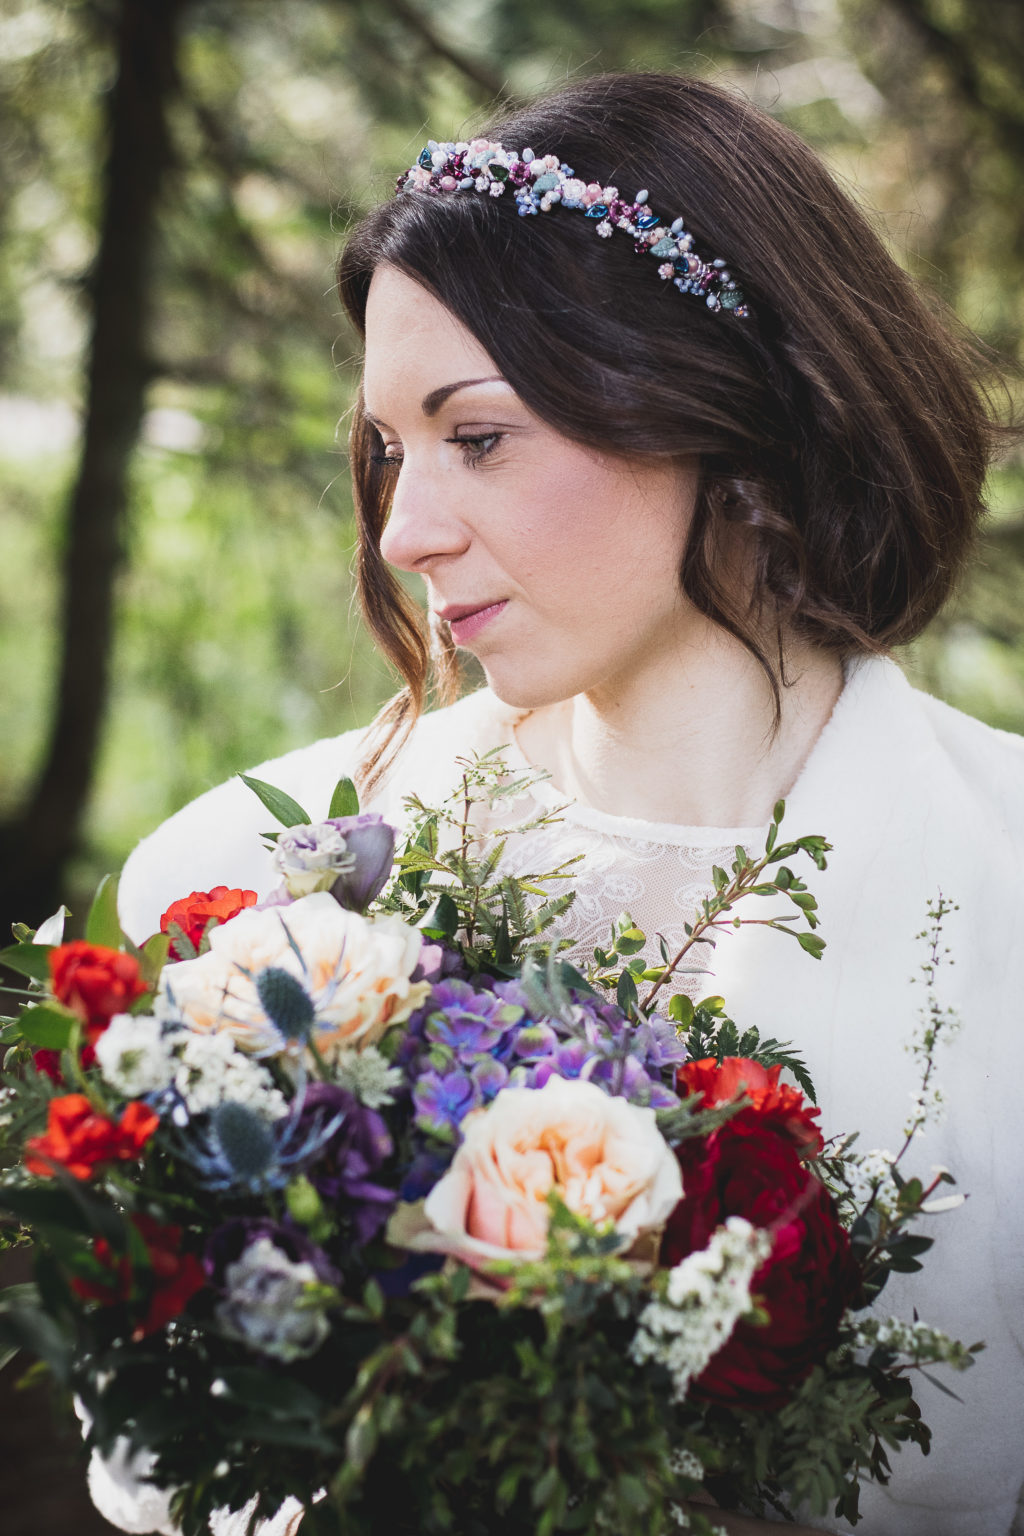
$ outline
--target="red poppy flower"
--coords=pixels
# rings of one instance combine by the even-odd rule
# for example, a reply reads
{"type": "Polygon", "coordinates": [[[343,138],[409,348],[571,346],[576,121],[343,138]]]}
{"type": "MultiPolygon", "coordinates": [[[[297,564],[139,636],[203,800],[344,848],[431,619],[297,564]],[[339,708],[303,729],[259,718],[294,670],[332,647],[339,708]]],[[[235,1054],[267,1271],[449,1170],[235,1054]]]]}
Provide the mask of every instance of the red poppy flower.
{"type": "Polygon", "coordinates": [[[79,940],[55,947],[48,956],[54,995],[77,1015],[87,1027],[88,1042],[93,1043],[115,1014],[128,1011],[132,1003],[146,992],[147,988],[141,977],[138,962],[131,956],[120,951],[79,940]]]}
{"type": "Polygon", "coordinates": [[[731,1103],[743,1093],[750,1101],[750,1106],[729,1122],[742,1132],[743,1126],[753,1124],[752,1116],[757,1116],[759,1123],[769,1119],[787,1134],[804,1157],[816,1157],[823,1151],[824,1141],[816,1121],[821,1109],[809,1105],[800,1091],[779,1082],[781,1066],[767,1069],[757,1062],[746,1058],[725,1058],[720,1064],[713,1058],[687,1062],[678,1069],[677,1086],[684,1095],[700,1094],[708,1107],[731,1103]]]}
{"type": "Polygon", "coordinates": [[[47,1132],[27,1141],[25,1162],[28,1171],[43,1177],[54,1177],[56,1166],[64,1167],[72,1176],[81,1180],[88,1180],[97,1166],[111,1161],[130,1161],[136,1158],[159,1124],[158,1116],[141,1102],[131,1102],[116,1122],[97,1113],[83,1094],[75,1093],[53,1098],[49,1103],[47,1132]]]}
{"type": "MultiPolygon", "coordinates": [[[[160,918],[160,931],[167,933],[175,923],[184,933],[197,951],[209,925],[225,922],[247,908],[256,904],[259,895],[254,891],[218,885],[208,891],[194,891],[188,896],[173,902],[160,918]]],[[[172,940],[168,954],[171,960],[182,960],[190,957],[187,951],[181,953],[172,940]]]]}
{"type": "Polygon", "coordinates": [[[182,1228],[172,1225],[164,1226],[141,1212],[131,1218],[147,1248],[148,1268],[137,1269],[127,1254],[115,1254],[105,1239],[97,1239],[93,1245],[93,1255],[107,1275],[103,1280],[79,1278],[72,1279],[72,1288],[79,1297],[108,1305],[144,1296],[148,1303],[145,1315],[135,1328],[132,1336],[136,1341],[161,1328],[181,1313],[193,1295],[207,1283],[202,1263],[194,1254],[181,1252],[182,1228]]]}

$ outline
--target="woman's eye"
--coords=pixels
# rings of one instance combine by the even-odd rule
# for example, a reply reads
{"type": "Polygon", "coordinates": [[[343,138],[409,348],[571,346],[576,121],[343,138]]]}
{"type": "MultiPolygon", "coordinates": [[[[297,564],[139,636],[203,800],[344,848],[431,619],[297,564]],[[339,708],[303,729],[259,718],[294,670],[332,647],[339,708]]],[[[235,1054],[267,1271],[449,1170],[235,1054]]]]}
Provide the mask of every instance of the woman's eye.
{"type": "MultiPolygon", "coordinates": [[[[443,440],[459,447],[466,463],[472,466],[477,464],[495,449],[503,434],[498,432],[472,435],[458,435],[443,440]]],[[[382,451],[372,452],[370,457],[373,462],[394,470],[400,469],[404,456],[400,451],[394,451],[393,447],[385,445],[382,451]]]]}
{"type": "Polygon", "coordinates": [[[477,464],[495,449],[502,435],[500,432],[474,435],[458,435],[444,440],[449,443],[456,444],[463,450],[463,458],[471,465],[477,464]]]}

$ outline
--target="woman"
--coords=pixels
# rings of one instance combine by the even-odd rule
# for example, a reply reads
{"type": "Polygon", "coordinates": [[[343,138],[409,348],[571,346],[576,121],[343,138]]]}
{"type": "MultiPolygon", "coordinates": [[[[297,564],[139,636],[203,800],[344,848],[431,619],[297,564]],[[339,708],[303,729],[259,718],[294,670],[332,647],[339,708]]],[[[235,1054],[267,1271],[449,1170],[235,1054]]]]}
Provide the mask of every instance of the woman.
{"type": "MultiPolygon", "coordinates": [[[[1009,1097],[1024,1068],[1017,877],[1024,825],[1019,791],[1024,745],[912,691],[885,652],[918,633],[946,599],[970,548],[992,436],[970,347],[947,334],[810,151],[790,133],[730,93],[673,75],[615,75],[590,79],[492,123],[481,141],[429,149],[349,241],[339,269],[342,300],[366,342],[365,378],[352,430],[363,602],[372,631],[408,683],[371,732],[320,743],[257,769],[321,817],[338,774],[359,770],[366,804],[394,818],[412,787],[427,800],[453,782],[459,755],[497,745],[550,774],[521,807],[568,803],[561,821],[510,846],[523,865],[557,853],[584,853],[566,931],[585,951],[625,906],[647,933],[673,935],[734,845],[760,840],[775,800],[785,794],[790,831],[824,833],[834,845],[828,872],[814,881],[829,949],[817,965],[763,927],[728,934],[694,990],[723,992],[737,1020],[792,1039],[809,1061],[832,1132],[857,1126],[867,1147],[895,1142],[916,1077],[904,1048],[915,1025],[917,937],[938,890],[960,903],[945,931],[957,965],[942,976],[943,1002],[960,1009],[965,1027],[940,1064],[950,1109],[925,1151],[955,1170],[969,1204],[935,1229],[936,1245],[920,1283],[886,1304],[989,1347],[955,1405],[922,1383],[922,1407],[937,1436],[932,1459],[905,1451],[888,1488],[864,1491],[866,1536],[1009,1536],[1024,1475],[1023,1224],[1014,1199],[1024,1168],[1009,1097]],[[455,695],[457,649],[477,656],[489,687],[421,718],[429,670],[442,703],[455,695]],[[431,620],[428,640],[392,569],[424,577],[431,620]]],[[[272,874],[258,843],[266,812],[235,783],[189,805],[134,852],[121,884],[127,931],[143,938],[173,897],[223,881],[268,890],[272,874]]]]}

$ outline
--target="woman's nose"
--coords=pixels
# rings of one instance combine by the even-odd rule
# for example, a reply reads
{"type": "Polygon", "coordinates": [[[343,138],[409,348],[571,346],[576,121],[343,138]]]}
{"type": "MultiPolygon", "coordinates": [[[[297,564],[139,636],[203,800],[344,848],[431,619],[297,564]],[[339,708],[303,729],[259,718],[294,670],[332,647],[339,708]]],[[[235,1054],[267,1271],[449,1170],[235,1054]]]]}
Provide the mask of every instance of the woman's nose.
{"type": "Polygon", "coordinates": [[[437,559],[459,554],[469,545],[469,530],[453,510],[449,489],[442,483],[446,477],[433,475],[416,468],[407,458],[398,473],[388,517],[380,541],[380,552],[387,563],[406,571],[424,574],[437,559]]]}

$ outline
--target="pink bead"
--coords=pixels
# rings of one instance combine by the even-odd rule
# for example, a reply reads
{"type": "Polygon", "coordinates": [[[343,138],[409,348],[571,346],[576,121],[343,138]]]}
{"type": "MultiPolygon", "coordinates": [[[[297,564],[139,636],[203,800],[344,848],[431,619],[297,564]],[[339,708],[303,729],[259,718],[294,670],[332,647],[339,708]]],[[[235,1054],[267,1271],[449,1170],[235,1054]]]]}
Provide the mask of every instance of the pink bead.
{"type": "Polygon", "coordinates": [[[449,174],[441,178],[440,183],[441,188],[447,191],[452,191],[456,189],[458,184],[455,178],[449,174]]]}

